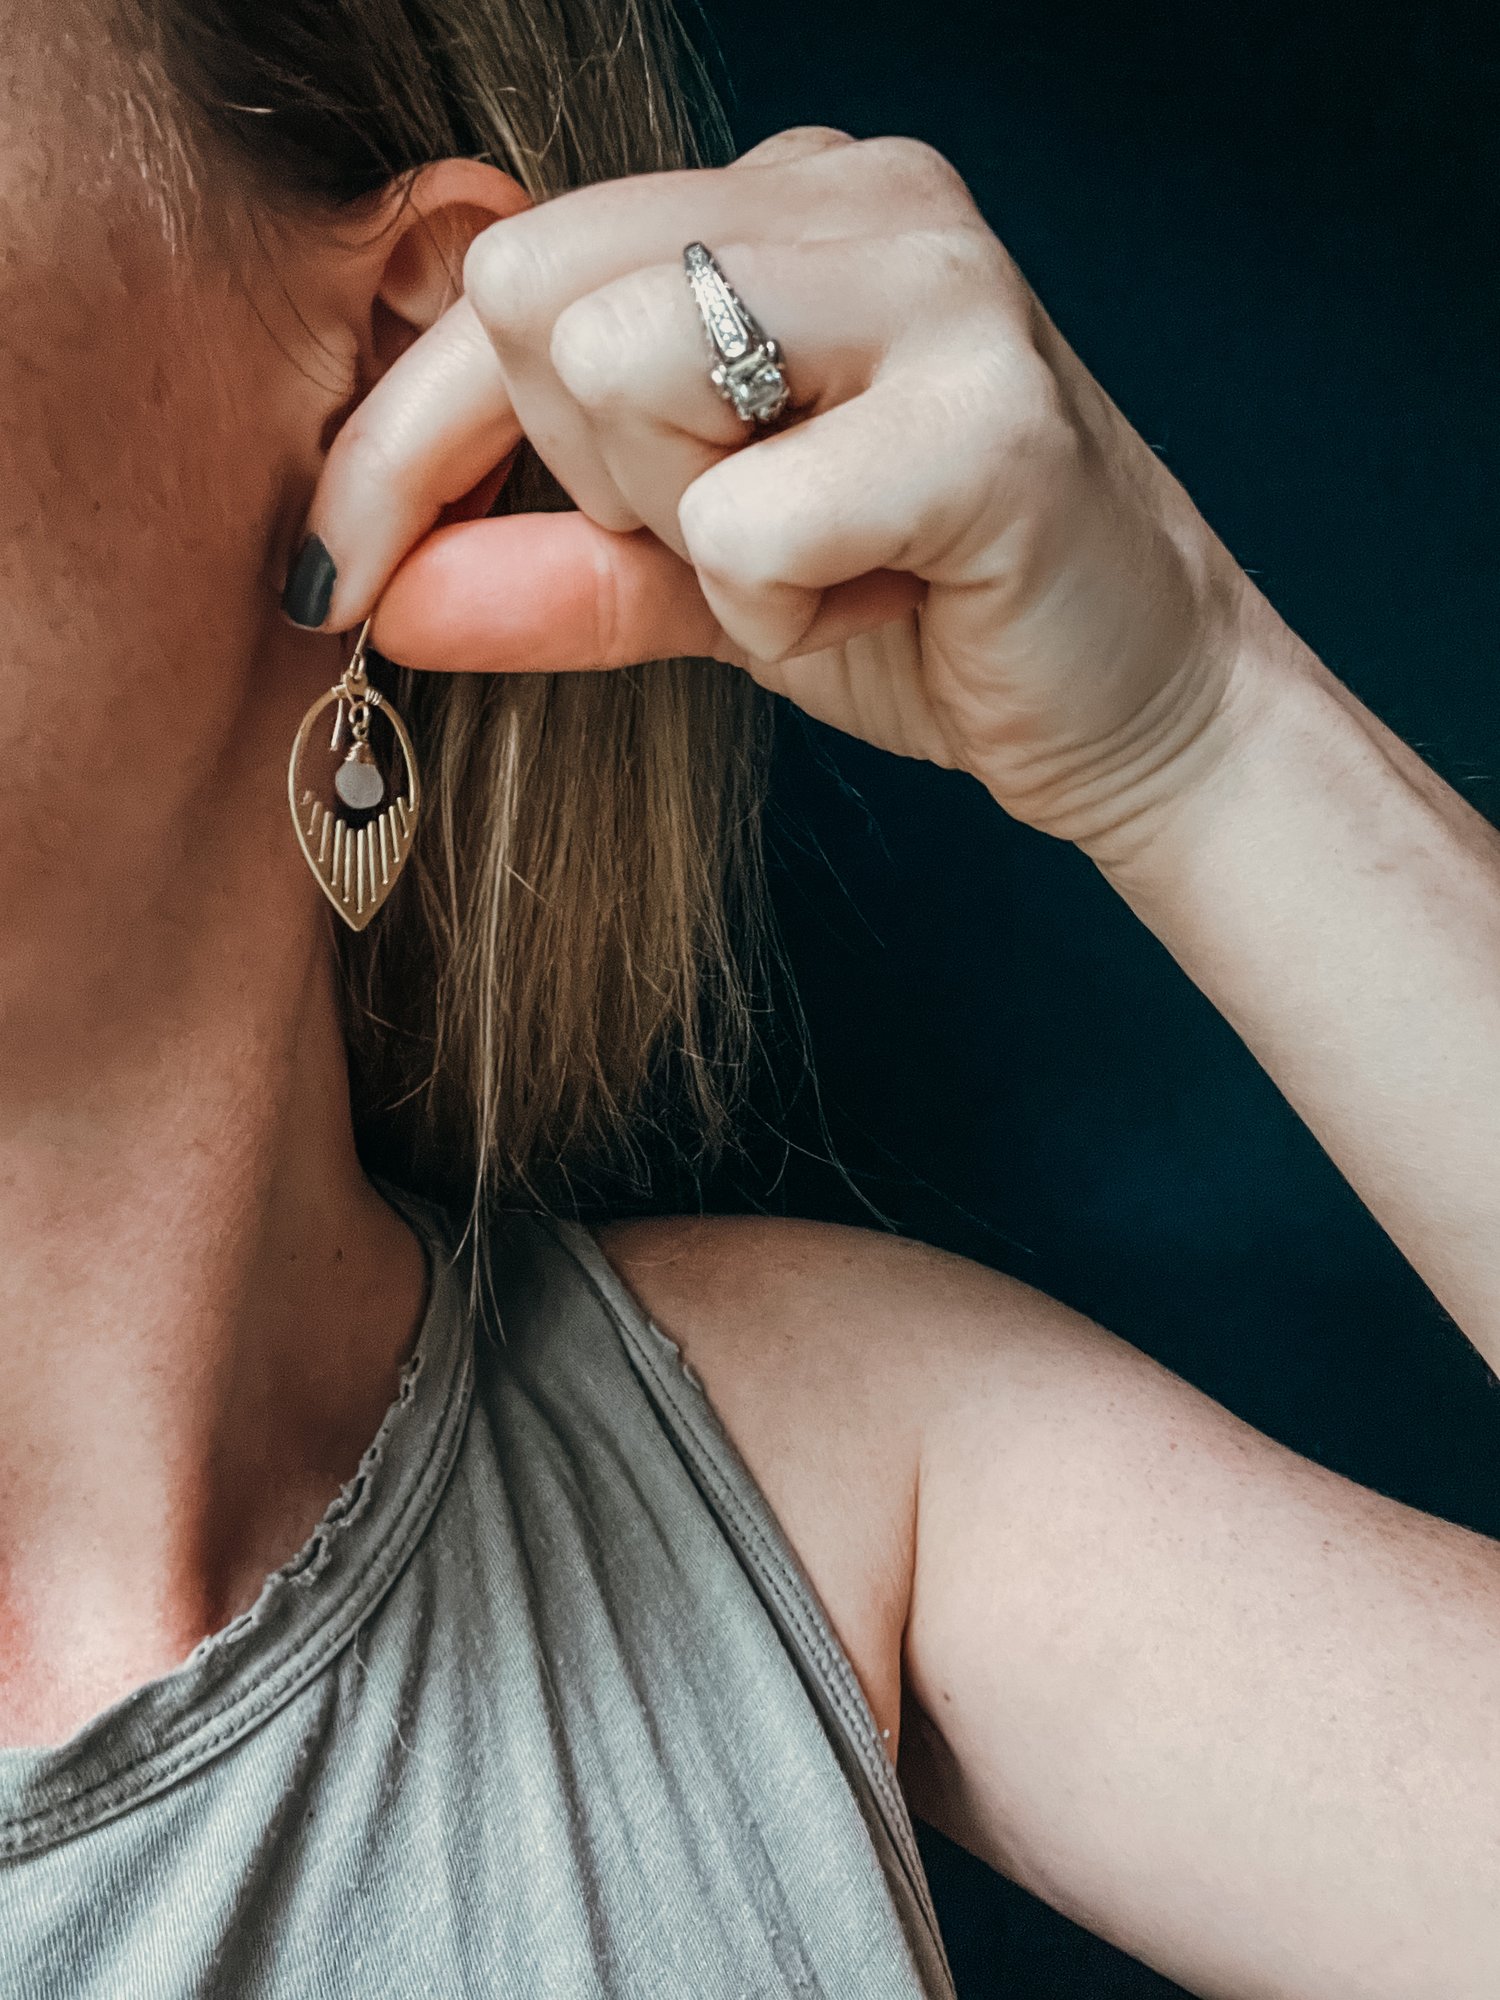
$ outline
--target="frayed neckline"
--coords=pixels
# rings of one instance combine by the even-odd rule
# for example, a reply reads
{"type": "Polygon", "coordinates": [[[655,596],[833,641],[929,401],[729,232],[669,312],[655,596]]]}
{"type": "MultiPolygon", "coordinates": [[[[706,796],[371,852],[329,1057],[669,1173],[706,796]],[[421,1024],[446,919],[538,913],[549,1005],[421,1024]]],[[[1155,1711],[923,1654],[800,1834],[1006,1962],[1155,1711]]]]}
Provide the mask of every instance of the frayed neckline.
{"type": "Polygon", "coordinates": [[[466,1428],[474,1381],[473,1327],[462,1294],[454,1220],[435,1205],[381,1182],[376,1184],[416,1232],[428,1259],[428,1290],[421,1325],[378,1428],[361,1459],[297,1552],[265,1578],[254,1602],[162,1674],[136,1685],[60,1742],[38,1746],[0,1746],[0,1858],[31,1852],[123,1812],[227,1750],[316,1677],[366,1620],[400,1573],[444,1492],[466,1428]]]}
{"type": "Polygon", "coordinates": [[[266,1576],[254,1602],[220,1628],[204,1636],[180,1664],[189,1668],[240,1642],[265,1621],[284,1588],[311,1586],[325,1570],[338,1540],[368,1509],[378,1473],[397,1429],[414,1398],[416,1386],[427,1360],[426,1340],[435,1293],[432,1245],[423,1239],[429,1262],[428,1292],[416,1345],[399,1373],[397,1390],[357,1467],[332,1500],[298,1551],[266,1576]]]}

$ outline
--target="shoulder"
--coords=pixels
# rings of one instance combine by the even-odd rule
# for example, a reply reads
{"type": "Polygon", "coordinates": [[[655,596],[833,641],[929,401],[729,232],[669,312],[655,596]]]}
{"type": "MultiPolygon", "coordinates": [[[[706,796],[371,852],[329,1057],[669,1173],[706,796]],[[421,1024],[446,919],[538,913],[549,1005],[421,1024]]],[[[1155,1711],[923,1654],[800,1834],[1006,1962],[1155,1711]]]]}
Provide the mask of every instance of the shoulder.
{"type": "Polygon", "coordinates": [[[932,1336],[980,1326],[992,1332],[996,1313],[1024,1316],[1051,1303],[1030,1288],[971,1260],[895,1233],[812,1220],[744,1215],[681,1215],[610,1221],[592,1231],[612,1264],[655,1317],[655,1304],[684,1315],[684,1332],[722,1354],[752,1369],[840,1370],[849,1361],[898,1367],[906,1358],[930,1363],[932,1336]]]}
{"type": "Polygon", "coordinates": [[[956,1396],[985,1353],[1020,1332],[1046,1302],[1024,1287],[973,1262],[895,1234],[815,1221],[748,1216],[680,1216],[614,1221],[593,1230],[601,1250],[645,1311],[682,1351],[813,1582],[895,1754],[900,1716],[901,1646],[914,1576],[917,1478],[924,1440],[935,1412],[956,1396]]]}
{"type": "Polygon", "coordinates": [[[688,1215],[611,1221],[593,1232],[605,1255],[649,1314],[679,1344],[699,1375],[720,1388],[726,1406],[755,1421],[761,1455],[802,1457],[806,1442],[799,1410],[817,1418],[817,1435],[851,1475],[859,1458],[870,1456],[888,1473],[908,1457],[940,1356],[937,1347],[956,1354],[958,1327],[978,1321],[992,1327],[996,1313],[1024,1313],[1033,1293],[977,1264],[893,1233],[794,1218],[688,1215]]]}

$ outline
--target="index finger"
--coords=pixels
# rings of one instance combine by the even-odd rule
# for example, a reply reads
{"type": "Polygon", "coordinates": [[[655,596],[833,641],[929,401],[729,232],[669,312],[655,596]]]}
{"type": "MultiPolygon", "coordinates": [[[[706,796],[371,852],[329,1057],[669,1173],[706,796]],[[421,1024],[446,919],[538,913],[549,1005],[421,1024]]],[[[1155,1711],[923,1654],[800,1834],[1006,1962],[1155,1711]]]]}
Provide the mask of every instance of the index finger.
{"type": "Polygon", "coordinates": [[[548,337],[559,312],[572,300],[638,268],[677,259],[689,240],[753,239],[764,235],[768,216],[798,241],[841,236],[868,220],[869,192],[855,183],[819,174],[820,163],[858,143],[823,127],[780,134],[729,166],[650,173],[581,186],[496,222],[474,240],[464,266],[465,296],[394,364],[340,433],[325,465],[309,515],[309,530],[318,540],[327,591],[297,621],[348,630],[368,615],[388,579],[446,505],[461,497],[513,447],[521,434],[497,347],[508,346],[510,366],[550,371],[548,337]],[[796,192],[792,183],[803,173],[818,180],[817,194],[796,192]],[[791,176],[772,198],[763,175],[791,176]]]}
{"type": "Polygon", "coordinates": [[[305,541],[288,578],[282,606],[295,623],[344,631],[366,617],[394,566],[436,523],[445,508],[465,498],[515,449],[523,435],[492,343],[466,298],[458,301],[427,329],[371,389],[330,447],[309,511],[305,541]]]}

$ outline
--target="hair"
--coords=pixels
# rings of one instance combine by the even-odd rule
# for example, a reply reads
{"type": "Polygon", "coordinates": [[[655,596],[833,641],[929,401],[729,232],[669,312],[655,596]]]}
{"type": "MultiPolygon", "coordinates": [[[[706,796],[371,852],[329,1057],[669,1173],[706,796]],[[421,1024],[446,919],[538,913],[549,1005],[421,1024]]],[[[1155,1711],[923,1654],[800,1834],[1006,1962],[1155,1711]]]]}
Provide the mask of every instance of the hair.
{"type": "MultiPolygon", "coordinates": [[[[609,672],[435,676],[375,667],[411,724],[424,774],[424,822],[410,866],[370,932],[340,938],[356,1131],[366,1164],[420,1193],[468,1200],[476,1223],[496,1203],[584,1209],[607,1188],[615,1204],[648,1195],[665,1140],[674,1160],[698,1169],[722,1155],[753,1057],[760,972],[771,962],[760,831],[773,705],[748,675],[718,662],[672,659],[609,672]]],[[[507,170],[539,201],[582,183],[729,158],[727,130],[703,68],[666,0],[127,0],[137,71],[166,85],[167,115],[147,114],[189,183],[196,162],[226,162],[267,199],[349,210],[439,157],[481,157],[507,170]]],[[[569,501],[526,446],[495,511],[568,506],[569,501]]]]}

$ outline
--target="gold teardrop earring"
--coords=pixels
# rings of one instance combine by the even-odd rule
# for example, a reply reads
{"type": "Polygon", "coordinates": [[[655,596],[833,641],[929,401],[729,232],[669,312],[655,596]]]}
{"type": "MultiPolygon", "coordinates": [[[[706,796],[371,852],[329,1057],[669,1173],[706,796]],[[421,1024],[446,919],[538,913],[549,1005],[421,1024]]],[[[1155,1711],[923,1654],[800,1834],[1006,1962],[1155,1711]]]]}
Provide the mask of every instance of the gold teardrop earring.
{"type": "Polygon", "coordinates": [[[294,825],[303,856],[338,915],[355,931],[362,931],[387,900],[410,854],[420,806],[419,774],[411,739],[398,712],[367,677],[366,652],[370,621],[360,631],[352,657],[339,682],[316,700],[303,717],[291,750],[288,774],[289,801],[294,825]],[[314,726],[330,705],[337,705],[327,752],[313,750],[314,726]],[[389,725],[390,741],[381,751],[370,743],[371,719],[378,714],[389,725]]]}

